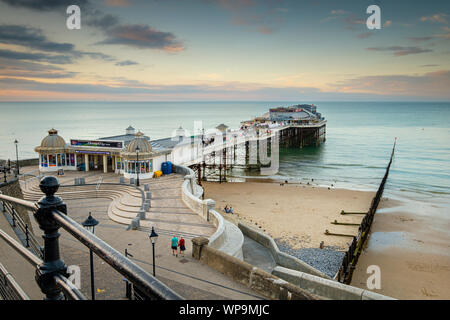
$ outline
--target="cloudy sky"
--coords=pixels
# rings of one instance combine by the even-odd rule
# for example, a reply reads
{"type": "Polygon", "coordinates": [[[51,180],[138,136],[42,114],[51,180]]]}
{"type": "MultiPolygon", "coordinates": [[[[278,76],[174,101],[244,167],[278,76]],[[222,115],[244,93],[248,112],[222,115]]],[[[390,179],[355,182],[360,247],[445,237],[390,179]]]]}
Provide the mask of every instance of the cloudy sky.
{"type": "Polygon", "coordinates": [[[34,1],[26,0],[0,0],[0,101],[95,100],[161,101],[196,100],[269,100],[273,101],[314,100],[450,100],[450,0],[413,1],[341,0],[302,1],[278,0],[67,0],[34,1]],[[366,8],[373,3],[381,7],[382,29],[370,31],[366,25],[366,8]],[[81,7],[81,30],[69,30],[66,26],[66,9],[71,3],[81,7]]]}

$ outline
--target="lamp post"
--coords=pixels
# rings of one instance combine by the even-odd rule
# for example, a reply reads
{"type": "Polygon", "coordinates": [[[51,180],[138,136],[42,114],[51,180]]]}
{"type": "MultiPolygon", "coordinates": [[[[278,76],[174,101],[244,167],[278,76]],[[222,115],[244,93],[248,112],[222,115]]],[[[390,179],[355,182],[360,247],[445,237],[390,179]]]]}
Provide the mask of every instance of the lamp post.
{"type": "Polygon", "coordinates": [[[4,177],[3,176],[4,180],[4,183],[8,182],[7,181],[7,173],[10,174],[11,166],[10,167],[10,162],[8,159],[8,165],[6,165],[6,163],[1,166],[0,172],[2,172],[4,177]]]}
{"type": "Polygon", "coordinates": [[[4,183],[7,183],[7,177],[6,172],[7,174],[7,170],[6,166],[3,166],[2,171],[4,175],[4,183]]]}
{"type": "MultiPolygon", "coordinates": [[[[89,215],[87,219],[83,222],[82,223],[83,227],[84,227],[93,234],[95,234],[95,228],[99,223],[99,221],[95,219],[91,216],[91,212],[89,212],[89,215]]],[[[94,287],[95,289],[94,280],[94,276],[93,257],[93,253],[91,248],[90,250],[90,263],[91,283],[91,294],[92,300],[95,300],[95,292],[94,287]]]]}
{"type": "Polygon", "coordinates": [[[19,170],[19,166],[18,151],[18,141],[16,138],[14,142],[16,149],[16,165],[17,169],[16,167],[17,175],[21,174],[20,173],[19,170]]]}
{"type": "Polygon", "coordinates": [[[152,244],[153,262],[153,276],[155,276],[155,244],[157,241],[158,235],[155,231],[153,225],[152,228],[150,235],[149,233],[149,237],[150,239],[152,244]]]}
{"type": "Polygon", "coordinates": [[[137,178],[136,185],[139,186],[140,186],[139,181],[139,173],[141,168],[139,164],[139,155],[140,149],[138,145],[136,148],[136,154],[137,158],[136,163],[136,168],[137,178]],[[139,170],[138,168],[139,166],[139,170]]]}

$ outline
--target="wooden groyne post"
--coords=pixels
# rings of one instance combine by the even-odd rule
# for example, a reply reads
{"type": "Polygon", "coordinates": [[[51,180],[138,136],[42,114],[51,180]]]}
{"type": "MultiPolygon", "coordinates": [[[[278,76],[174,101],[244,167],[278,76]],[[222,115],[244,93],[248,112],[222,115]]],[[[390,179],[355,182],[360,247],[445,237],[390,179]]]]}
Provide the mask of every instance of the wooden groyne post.
{"type": "Polygon", "coordinates": [[[373,220],[375,214],[383,193],[385,185],[387,180],[394,155],[396,144],[396,139],[395,139],[390,158],[384,176],[376,193],[372,201],[369,211],[365,215],[362,220],[358,230],[358,234],[353,240],[345,254],[341,266],[338,271],[337,280],[342,283],[347,284],[351,283],[353,272],[355,268],[363,247],[368,237],[373,220]]]}

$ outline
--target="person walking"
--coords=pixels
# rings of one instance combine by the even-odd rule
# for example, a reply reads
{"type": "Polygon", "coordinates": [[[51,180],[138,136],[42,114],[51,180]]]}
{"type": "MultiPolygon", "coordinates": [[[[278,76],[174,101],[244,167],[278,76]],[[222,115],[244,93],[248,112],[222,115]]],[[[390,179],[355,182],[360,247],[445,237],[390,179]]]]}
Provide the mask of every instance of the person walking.
{"type": "Polygon", "coordinates": [[[181,253],[183,258],[184,256],[184,251],[186,250],[185,245],[185,241],[182,235],[181,234],[180,239],[178,243],[180,252],[180,255],[181,253]]]}
{"type": "Polygon", "coordinates": [[[178,256],[177,251],[178,239],[174,234],[171,240],[171,246],[173,255],[178,256]]]}

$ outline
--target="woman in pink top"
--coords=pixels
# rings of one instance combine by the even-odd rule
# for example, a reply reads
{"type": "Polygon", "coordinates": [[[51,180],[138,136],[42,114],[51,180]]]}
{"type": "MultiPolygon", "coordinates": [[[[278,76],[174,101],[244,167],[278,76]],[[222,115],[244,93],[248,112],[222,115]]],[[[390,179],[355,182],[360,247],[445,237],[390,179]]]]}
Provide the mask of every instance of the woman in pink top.
{"type": "Polygon", "coordinates": [[[180,255],[181,253],[184,258],[185,245],[185,241],[183,237],[181,235],[180,237],[180,241],[179,239],[178,245],[180,249],[180,255]]]}

